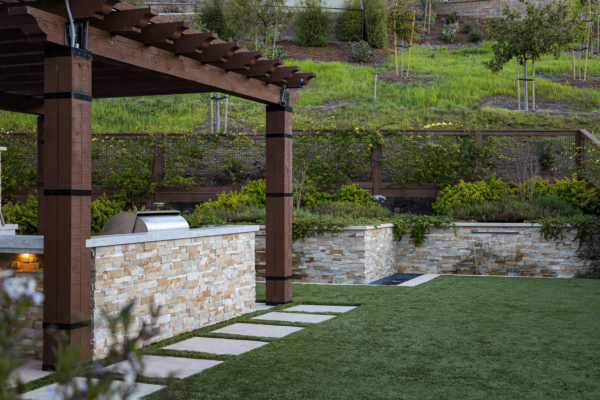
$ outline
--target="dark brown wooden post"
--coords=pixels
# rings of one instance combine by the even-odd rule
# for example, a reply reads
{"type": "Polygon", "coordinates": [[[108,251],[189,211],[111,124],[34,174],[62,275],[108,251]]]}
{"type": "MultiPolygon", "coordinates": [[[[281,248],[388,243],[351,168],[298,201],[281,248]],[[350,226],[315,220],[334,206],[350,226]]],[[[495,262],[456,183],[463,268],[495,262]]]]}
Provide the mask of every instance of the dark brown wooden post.
{"type": "Polygon", "coordinates": [[[44,268],[44,292],[45,296],[43,325],[44,332],[43,364],[45,370],[52,370],[57,363],[53,350],[57,330],[66,337],[70,344],[79,346],[82,351],[81,362],[90,358],[90,328],[89,323],[91,311],[91,273],[90,266],[91,252],[86,247],[86,241],[91,235],[91,178],[92,54],[88,51],[65,46],[45,49],[45,93],[44,160],[44,221],[43,226],[45,263],[44,268]]]}
{"type": "Polygon", "coordinates": [[[476,130],[473,132],[474,138],[474,142],[476,146],[479,150],[482,150],[483,148],[483,136],[481,131],[480,130],[476,130]]]}
{"type": "Polygon", "coordinates": [[[292,215],[293,207],[292,188],[292,145],[293,141],[292,130],[292,108],[287,106],[272,105],[267,107],[266,124],[266,208],[267,212],[266,221],[266,303],[272,305],[288,303],[292,301],[292,215]]]}
{"type": "MultiPolygon", "coordinates": [[[[164,138],[158,133],[155,137],[155,150],[153,170],[153,179],[154,183],[160,183],[165,165],[164,155],[164,151],[161,147],[164,138]]],[[[161,186],[157,186],[154,195],[154,202],[163,202],[163,190],[161,186]]]]}
{"type": "Polygon", "coordinates": [[[585,143],[585,141],[581,132],[578,132],[575,137],[576,157],[576,163],[577,171],[583,171],[584,167],[585,143]]]}
{"type": "Polygon", "coordinates": [[[44,223],[44,216],[45,216],[43,208],[44,202],[44,197],[43,193],[44,187],[44,122],[44,116],[38,116],[37,123],[37,127],[38,157],[37,161],[38,173],[38,186],[37,190],[38,206],[38,233],[42,235],[44,223]]]}
{"type": "Polygon", "coordinates": [[[380,160],[382,152],[382,145],[380,144],[374,147],[371,152],[372,164],[372,185],[373,183],[372,195],[381,195],[382,177],[382,168],[380,160]]]}

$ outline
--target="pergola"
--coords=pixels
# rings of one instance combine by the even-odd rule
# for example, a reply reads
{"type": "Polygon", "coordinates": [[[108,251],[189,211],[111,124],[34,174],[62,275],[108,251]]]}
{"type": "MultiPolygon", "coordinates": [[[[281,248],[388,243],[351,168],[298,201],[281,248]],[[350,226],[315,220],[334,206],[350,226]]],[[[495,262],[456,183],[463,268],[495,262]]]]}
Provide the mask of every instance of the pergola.
{"type": "Polygon", "coordinates": [[[290,302],[292,298],[292,113],[299,94],[286,89],[303,87],[316,74],[302,73],[298,67],[285,66],[281,60],[270,60],[259,52],[246,51],[237,44],[220,41],[215,34],[194,31],[187,22],[176,22],[160,16],[151,8],[138,8],[118,0],[70,0],[73,25],[64,0],[0,0],[0,109],[38,115],[39,233],[44,236],[44,369],[52,369],[57,362],[53,354],[54,336],[50,328],[64,332],[72,344],[80,344],[84,358],[88,358],[90,346],[91,271],[89,251],[85,244],[91,233],[91,142],[92,98],[104,98],[192,93],[219,92],[266,104],[267,236],[267,302],[274,304],[290,302]]]}

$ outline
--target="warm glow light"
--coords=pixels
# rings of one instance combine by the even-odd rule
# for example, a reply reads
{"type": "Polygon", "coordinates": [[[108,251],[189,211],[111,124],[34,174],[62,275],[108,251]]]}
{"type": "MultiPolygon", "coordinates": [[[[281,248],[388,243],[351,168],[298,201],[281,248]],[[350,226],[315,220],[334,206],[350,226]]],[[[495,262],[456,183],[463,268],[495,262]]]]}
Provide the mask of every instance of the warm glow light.
{"type": "Polygon", "coordinates": [[[21,260],[24,262],[29,262],[30,260],[30,254],[28,253],[23,253],[25,254],[21,254],[21,260]]]}

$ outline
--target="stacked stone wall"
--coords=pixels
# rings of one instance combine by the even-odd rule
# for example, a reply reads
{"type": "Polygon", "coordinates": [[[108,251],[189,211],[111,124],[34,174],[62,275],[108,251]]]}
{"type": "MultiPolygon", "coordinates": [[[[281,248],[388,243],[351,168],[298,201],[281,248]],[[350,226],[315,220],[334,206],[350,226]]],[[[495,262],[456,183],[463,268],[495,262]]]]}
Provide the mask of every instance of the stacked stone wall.
{"type": "MultiPolygon", "coordinates": [[[[525,10],[525,6],[517,0],[457,0],[455,1],[446,1],[438,8],[437,13],[439,15],[447,15],[454,11],[458,12],[458,16],[469,16],[475,18],[489,19],[501,17],[501,11],[506,3],[513,9],[525,10]]],[[[536,3],[543,5],[549,4],[553,1],[547,0],[540,0],[536,3]]]]}

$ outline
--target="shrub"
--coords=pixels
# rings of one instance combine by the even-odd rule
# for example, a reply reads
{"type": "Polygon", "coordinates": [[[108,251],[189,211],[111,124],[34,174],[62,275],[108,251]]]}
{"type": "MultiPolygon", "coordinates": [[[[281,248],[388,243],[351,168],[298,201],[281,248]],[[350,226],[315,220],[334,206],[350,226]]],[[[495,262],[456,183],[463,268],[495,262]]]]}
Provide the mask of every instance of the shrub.
{"type": "Polygon", "coordinates": [[[340,15],[338,21],[338,33],[341,40],[345,42],[354,42],[362,40],[362,11],[356,11],[361,9],[361,5],[360,1],[354,0],[344,0],[342,6],[344,9],[340,15]]]}
{"type": "Polygon", "coordinates": [[[219,208],[230,209],[237,209],[246,206],[266,206],[266,180],[258,180],[256,181],[252,181],[242,188],[239,194],[237,191],[218,194],[218,200],[214,202],[210,200],[202,204],[200,208],[203,210],[210,210],[219,208]]]}
{"type": "Polygon", "coordinates": [[[104,194],[100,197],[91,203],[92,224],[92,234],[99,234],[104,226],[108,221],[109,219],[123,211],[126,202],[116,200],[112,200],[104,194]]]}
{"type": "Polygon", "coordinates": [[[296,32],[295,33],[295,40],[298,45],[303,46],[315,46],[322,47],[328,44],[330,37],[330,33],[333,22],[331,13],[325,10],[326,6],[324,0],[300,0],[298,3],[300,7],[295,19],[296,32]]]}
{"type": "Polygon", "coordinates": [[[351,61],[360,63],[365,62],[369,62],[375,58],[375,54],[371,51],[370,52],[370,47],[368,43],[364,41],[358,42],[349,42],[348,45],[350,52],[350,59],[351,61]]]}
{"type": "Polygon", "coordinates": [[[452,11],[450,15],[448,15],[445,19],[445,23],[448,24],[453,24],[457,23],[457,18],[458,12],[456,11],[452,11]]]}
{"type": "Polygon", "coordinates": [[[236,33],[227,20],[224,10],[226,4],[224,0],[209,0],[207,1],[201,2],[197,14],[196,19],[200,21],[201,27],[211,32],[217,33],[220,40],[228,41],[232,39],[233,35],[236,33]]]}
{"type": "Polygon", "coordinates": [[[463,33],[468,34],[474,31],[475,31],[475,27],[473,23],[474,22],[468,21],[463,24],[463,33]]]}
{"type": "Polygon", "coordinates": [[[366,190],[359,189],[357,184],[342,186],[340,189],[333,193],[320,192],[306,193],[304,199],[304,203],[309,207],[321,206],[325,203],[342,202],[349,203],[354,205],[375,206],[378,204],[371,200],[370,195],[366,190]]]}
{"type": "Polygon", "coordinates": [[[578,252],[578,257],[582,260],[588,261],[588,264],[580,271],[575,276],[579,278],[596,279],[600,279],[600,218],[597,218],[588,228],[588,233],[582,242],[578,252]]]}
{"type": "Polygon", "coordinates": [[[372,48],[382,48],[386,47],[388,39],[387,32],[387,8],[384,0],[364,0],[365,16],[365,32],[366,40],[372,48]]]}
{"type": "Polygon", "coordinates": [[[247,197],[248,204],[256,206],[266,206],[266,181],[261,179],[262,180],[251,181],[245,186],[241,189],[241,194],[247,197]]]}
{"type": "Polygon", "coordinates": [[[483,203],[505,199],[509,195],[505,183],[493,176],[485,180],[471,183],[467,183],[461,180],[458,184],[444,188],[439,194],[433,206],[434,211],[438,214],[445,214],[451,207],[455,207],[473,203],[483,203]]]}
{"type": "Polygon", "coordinates": [[[571,179],[567,178],[556,180],[555,184],[550,184],[546,181],[541,182],[541,189],[546,196],[551,195],[555,195],[574,206],[579,208],[588,214],[592,214],[596,215],[600,214],[600,191],[595,188],[588,188],[588,182],[583,180],[579,180],[577,174],[573,174],[571,179]]]}
{"type": "Polygon", "coordinates": [[[473,203],[453,206],[446,209],[446,214],[455,220],[464,220],[469,221],[474,220],[480,222],[520,222],[531,221],[551,217],[572,217],[578,215],[583,215],[582,211],[556,196],[551,196],[547,197],[540,197],[532,204],[526,201],[509,197],[502,200],[483,203],[473,203]]]}
{"type": "Polygon", "coordinates": [[[26,234],[36,234],[38,227],[38,203],[37,199],[34,195],[30,194],[25,203],[17,202],[13,203],[9,202],[2,207],[2,213],[7,224],[17,224],[19,225],[17,233],[21,235],[26,234]]]}
{"type": "Polygon", "coordinates": [[[483,35],[482,33],[477,31],[474,31],[469,34],[469,40],[472,42],[479,42],[483,40],[483,35]]]}
{"type": "Polygon", "coordinates": [[[454,22],[456,23],[449,24],[448,26],[444,25],[445,27],[441,36],[441,39],[449,43],[453,43],[457,35],[459,27],[458,26],[458,22],[454,22]]]}

